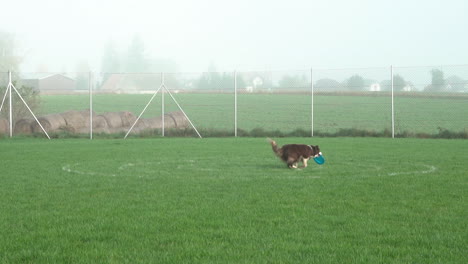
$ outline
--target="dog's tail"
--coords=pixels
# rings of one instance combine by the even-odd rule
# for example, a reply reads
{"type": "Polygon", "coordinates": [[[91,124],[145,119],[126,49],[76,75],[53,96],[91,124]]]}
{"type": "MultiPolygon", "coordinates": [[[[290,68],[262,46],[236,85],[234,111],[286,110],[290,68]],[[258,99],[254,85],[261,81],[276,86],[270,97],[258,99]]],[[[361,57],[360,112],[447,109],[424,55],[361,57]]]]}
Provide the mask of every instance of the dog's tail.
{"type": "Polygon", "coordinates": [[[280,155],[282,154],[280,149],[278,149],[277,143],[273,140],[271,138],[267,138],[267,141],[271,144],[273,152],[278,156],[282,156],[280,155]]]}

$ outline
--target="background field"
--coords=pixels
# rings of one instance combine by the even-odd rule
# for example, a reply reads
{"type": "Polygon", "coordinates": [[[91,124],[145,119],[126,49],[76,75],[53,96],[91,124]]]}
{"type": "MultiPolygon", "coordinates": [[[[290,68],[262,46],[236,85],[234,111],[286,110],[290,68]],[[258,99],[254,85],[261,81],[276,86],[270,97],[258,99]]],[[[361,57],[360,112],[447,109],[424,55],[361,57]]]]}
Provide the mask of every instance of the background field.
{"type": "MultiPolygon", "coordinates": [[[[314,95],[314,132],[319,133],[335,133],[341,129],[354,129],[381,132],[385,130],[391,131],[391,97],[387,94],[370,93],[375,96],[351,95],[314,95]]],[[[395,134],[414,133],[436,134],[442,130],[448,130],[454,132],[468,132],[468,97],[461,95],[432,97],[428,93],[425,97],[417,94],[406,93],[405,97],[397,93],[395,100],[395,134]]],[[[238,128],[247,131],[258,128],[270,131],[280,131],[286,133],[297,130],[311,131],[311,99],[310,94],[238,94],[238,128]]],[[[211,129],[227,131],[234,136],[234,94],[198,94],[173,94],[198,129],[211,129]]],[[[152,95],[129,95],[95,94],[93,100],[93,110],[99,114],[114,111],[129,111],[137,115],[141,112],[150,99],[152,95]]],[[[42,101],[39,113],[43,114],[64,112],[70,110],[81,110],[89,108],[89,97],[85,95],[49,95],[41,97],[42,101]]],[[[143,117],[161,116],[161,98],[159,94],[154,100],[143,117]]],[[[179,110],[170,97],[166,93],[165,104],[166,112],[179,110]]]]}
{"type": "Polygon", "coordinates": [[[248,138],[208,139],[173,138],[117,140],[45,140],[16,138],[0,141],[0,237],[0,262],[5,263],[466,263],[468,242],[467,177],[468,142],[464,140],[382,139],[370,138],[277,138],[279,144],[294,142],[320,144],[327,161],[323,166],[313,164],[304,170],[290,170],[276,158],[265,140],[248,138]]]}

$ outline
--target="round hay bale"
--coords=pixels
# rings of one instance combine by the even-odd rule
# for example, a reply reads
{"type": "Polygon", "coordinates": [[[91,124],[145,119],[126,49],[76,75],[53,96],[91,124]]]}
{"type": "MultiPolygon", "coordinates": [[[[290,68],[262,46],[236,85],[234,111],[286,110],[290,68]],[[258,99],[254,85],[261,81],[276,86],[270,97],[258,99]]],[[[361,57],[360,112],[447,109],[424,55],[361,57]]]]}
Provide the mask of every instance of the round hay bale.
{"type": "Polygon", "coordinates": [[[150,124],[147,121],[147,120],[148,119],[140,118],[137,123],[136,123],[134,128],[144,129],[149,128],[150,128],[150,124]]]}
{"type": "Polygon", "coordinates": [[[98,116],[93,117],[93,129],[106,128],[107,130],[108,126],[107,122],[105,118],[105,117],[101,115],[96,115],[98,116]]]}
{"type": "MultiPolygon", "coordinates": [[[[67,125],[65,119],[59,114],[52,114],[44,116],[38,118],[38,120],[46,131],[49,133],[50,132],[55,132],[59,130],[67,125]]],[[[32,122],[31,126],[34,133],[41,133],[43,132],[41,128],[37,122],[32,122]]]]}
{"type": "Polygon", "coordinates": [[[32,126],[32,122],[36,122],[35,120],[29,119],[21,119],[16,122],[13,130],[15,134],[32,134],[33,131],[32,126]]]}
{"type": "Polygon", "coordinates": [[[175,128],[177,125],[175,120],[169,113],[164,115],[164,124],[165,128],[175,128]]]}
{"type": "Polygon", "coordinates": [[[90,130],[89,126],[87,127],[83,127],[76,129],[74,129],[74,133],[83,134],[89,134],[90,132],[90,130]]]}
{"type": "MultiPolygon", "coordinates": [[[[178,111],[179,112],[174,112],[165,114],[164,117],[164,127],[167,128],[185,127],[185,124],[188,123],[187,119],[185,117],[182,112],[178,111]],[[179,123],[181,124],[183,125],[179,125],[179,123]]],[[[140,119],[145,123],[148,128],[155,129],[161,129],[162,127],[162,117],[160,116],[161,117],[156,117],[144,119],[140,119]]]]}
{"type": "Polygon", "coordinates": [[[180,128],[186,128],[190,127],[190,124],[188,120],[182,111],[175,111],[167,114],[174,120],[175,126],[175,127],[180,128]]]}
{"type": "Polygon", "coordinates": [[[118,128],[122,127],[123,123],[122,124],[122,119],[119,113],[115,112],[108,112],[101,115],[105,118],[109,128],[118,128]]]}
{"type": "Polygon", "coordinates": [[[81,112],[72,110],[73,111],[68,111],[60,114],[64,119],[66,123],[67,127],[71,127],[75,130],[88,126],[89,128],[89,116],[88,116],[87,120],[81,112]]]}
{"type": "Polygon", "coordinates": [[[147,119],[140,118],[138,121],[135,125],[132,130],[132,133],[141,133],[141,132],[146,130],[150,130],[152,129],[150,125],[150,124],[147,119]]]}
{"type": "Polygon", "coordinates": [[[141,122],[144,122],[147,127],[147,128],[154,129],[161,129],[162,127],[162,118],[160,117],[152,117],[154,118],[140,119],[144,121],[141,122]]]}
{"type": "MultiPolygon", "coordinates": [[[[89,129],[90,121],[89,123],[90,115],[90,110],[88,109],[80,111],[79,111],[85,120],[86,125],[83,127],[88,127],[89,129]]],[[[93,110],[92,114],[93,120],[96,116],[96,114],[93,110]]]]}
{"type": "Polygon", "coordinates": [[[110,132],[107,122],[104,116],[102,115],[98,115],[94,117],[93,118],[93,133],[104,133],[109,134],[110,132]]]}
{"type": "Polygon", "coordinates": [[[97,134],[102,133],[109,134],[110,132],[110,131],[108,127],[101,127],[97,128],[93,128],[93,133],[99,133],[97,134]]]}
{"type": "Polygon", "coordinates": [[[8,120],[4,118],[0,118],[0,134],[7,134],[9,131],[9,124],[8,120]]]}
{"type": "Polygon", "coordinates": [[[136,120],[137,119],[136,116],[133,115],[133,113],[126,111],[122,112],[119,112],[119,114],[121,118],[122,122],[122,126],[125,127],[131,127],[136,120]]]}

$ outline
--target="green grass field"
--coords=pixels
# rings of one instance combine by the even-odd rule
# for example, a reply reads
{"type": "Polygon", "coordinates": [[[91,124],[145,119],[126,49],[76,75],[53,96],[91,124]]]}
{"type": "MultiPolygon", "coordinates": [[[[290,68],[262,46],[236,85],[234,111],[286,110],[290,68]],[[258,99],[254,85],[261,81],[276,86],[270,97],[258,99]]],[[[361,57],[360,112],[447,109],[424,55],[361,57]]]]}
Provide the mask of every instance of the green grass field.
{"type": "MultiPolygon", "coordinates": [[[[314,99],[314,132],[334,133],[342,129],[355,129],[380,132],[386,130],[391,132],[391,96],[344,96],[316,95],[314,99]]],[[[468,132],[468,97],[462,95],[433,97],[423,97],[415,93],[412,97],[397,95],[395,99],[395,133],[400,134],[408,132],[434,134],[443,129],[455,132],[468,132]]],[[[255,128],[260,128],[270,131],[290,132],[299,129],[307,131],[311,131],[311,99],[309,94],[240,94],[238,98],[238,128],[249,131],[255,128]]],[[[229,131],[234,135],[234,94],[174,94],[175,97],[198,129],[213,129],[229,131]]],[[[152,95],[129,95],[95,94],[93,101],[93,110],[98,113],[114,111],[129,111],[137,115],[142,111],[152,95]]],[[[42,103],[39,113],[43,114],[64,112],[70,110],[80,110],[89,108],[89,99],[87,95],[55,95],[53,96],[42,96],[42,103]]],[[[159,94],[149,107],[143,117],[161,116],[161,98],[159,94]]],[[[179,110],[167,93],[165,99],[166,112],[179,110]]]]}
{"type": "Polygon", "coordinates": [[[268,143],[262,138],[212,138],[208,139],[172,138],[117,140],[90,140],[78,139],[52,140],[18,138],[0,140],[0,263],[467,263],[468,233],[467,187],[468,179],[468,140],[348,138],[277,138],[279,145],[292,142],[319,144],[327,162],[320,166],[310,162],[308,169],[290,170],[274,156],[268,143]]]}

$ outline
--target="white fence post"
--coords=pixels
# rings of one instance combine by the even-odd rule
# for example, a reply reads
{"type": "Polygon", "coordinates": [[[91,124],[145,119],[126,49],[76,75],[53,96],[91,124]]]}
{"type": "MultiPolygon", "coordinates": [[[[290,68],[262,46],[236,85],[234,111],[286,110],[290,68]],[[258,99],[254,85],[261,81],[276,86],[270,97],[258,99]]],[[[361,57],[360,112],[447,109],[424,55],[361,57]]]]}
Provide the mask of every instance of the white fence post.
{"type": "Polygon", "coordinates": [[[90,140],[94,139],[93,138],[93,92],[92,85],[93,81],[92,78],[93,76],[91,70],[89,73],[89,84],[88,82],[89,88],[89,108],[90,114],[89,118],[90,134],[90,140]]]}
{"type": "Polygon", "coordinates": [[[12,95],[11,90],[12,90],[11,86],[12,82],[11,71],[9,71],[9,82],[8,86],[9,90],[9,125],[10,138],[12,138],[13,134],[13,130],[12,107],[12,95]]]}
{"type": "MultiPolygon", "coordinates": [[[[162,113],[162,137],[166,136],[165,135],[165,116],[164,118],[165,111],[164,104],[165,106],[164,97],[165,89],[162,89],[161,93],[162,99],[161,107],[162,113]]],[[[162,71],[161,73],[161,87],[165,88],[164,78],[164,74],[162,71]]]]}
{"type": "Polygon", "coordinates": [[[234,71],[234,134],[236,138],[237,136],[237,71],[234,71]]]}
{"type": "Polygon", "coordinates": [[[392,138],[396,137],[395,136],[395,121],[394,104],[394,80],[393,69],[393,65],[390,66],[391,78],[391,105],[392,125],[392,138]]]}
{"type": "Polygon", "coordinates": [[[313,81],[314,83],[313,73],[313,69],[312,67],[310,72],[311,74],[311,137],[314,137],[314,86],[313,81]]]}

